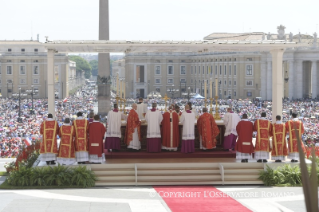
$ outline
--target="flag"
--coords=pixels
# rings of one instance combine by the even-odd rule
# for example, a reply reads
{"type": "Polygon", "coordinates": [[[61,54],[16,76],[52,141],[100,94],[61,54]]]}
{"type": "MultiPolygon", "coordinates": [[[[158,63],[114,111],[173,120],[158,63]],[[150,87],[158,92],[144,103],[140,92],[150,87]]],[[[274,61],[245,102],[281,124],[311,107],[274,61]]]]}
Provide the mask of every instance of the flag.
{"type": "Polygon", "coordinates": [[[66,97],[63,101],[63,103],[67,102],[68,99],[66,97]]]}
{"type": "Polygon", "coordinates": [[[31,145],[31,141],[30,138],[27,137],[24,141],[27,146],[30,146],[31,145]]]}

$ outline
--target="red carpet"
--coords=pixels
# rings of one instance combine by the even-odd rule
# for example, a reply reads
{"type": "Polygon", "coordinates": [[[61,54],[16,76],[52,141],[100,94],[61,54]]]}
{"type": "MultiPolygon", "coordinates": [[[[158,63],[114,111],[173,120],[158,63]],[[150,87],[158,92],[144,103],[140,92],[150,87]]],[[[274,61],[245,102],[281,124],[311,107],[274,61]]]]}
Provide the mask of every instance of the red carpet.
{"type": "Polygon", "coordinates": [[[149,153],[145,151],[147,150],[142,150],[138,152],[131,152],[124,150],[119,151],[121,152],[109,152],[106,150],[104,150],[105,156],[105,158],[110,159],[125,159],[130,158],[134,159],[145,158],[236,158],[236,152],[234,151],[226,152],[221,150],[205,151],[197,150],[193,153],[187,154],[182,153],[179,151],[175,152],[171,152],[149,153]]]}
{"type": "Polygon", "coordinates": [[[171,210],[173,212],[236,212],[246,212],[251,211],[238,202],[234,199],[226,195],[226,194],[211,186],[155,186],[154,188],[157,192],[163,199],[171,210]]]}

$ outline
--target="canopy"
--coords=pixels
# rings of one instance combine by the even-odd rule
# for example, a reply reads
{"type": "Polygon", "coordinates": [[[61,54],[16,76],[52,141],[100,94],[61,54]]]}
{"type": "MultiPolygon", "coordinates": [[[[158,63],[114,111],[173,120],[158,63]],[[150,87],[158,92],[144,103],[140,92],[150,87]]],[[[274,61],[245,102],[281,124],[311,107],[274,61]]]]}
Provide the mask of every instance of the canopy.
{"type": "Polygon", "coordinates": [[[206,98],[200,95],[201,94],[197,94],[193,96],[192,99],[204,99],[206,98]]]}
{"type": "Polygon", "coordinates": [[[150,92],[147,96],[147,98],[162,98],[161,94],[159,92],[154,91],[150,92]]]}

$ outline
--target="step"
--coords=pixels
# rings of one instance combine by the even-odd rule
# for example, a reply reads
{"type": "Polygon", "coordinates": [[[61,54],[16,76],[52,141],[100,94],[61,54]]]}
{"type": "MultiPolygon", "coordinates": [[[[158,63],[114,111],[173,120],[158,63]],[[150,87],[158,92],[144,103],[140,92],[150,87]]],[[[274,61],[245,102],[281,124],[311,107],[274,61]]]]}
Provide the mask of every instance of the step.
{"type": "Polygon", "coordinates": [[[131,176],[135,176],[135,170],[120,170],[104,171],[96,171],[94,170],[95,175],[98,176],[125,176],[129,175],[131,176]]]}
{"type": "Polygon", "coordinates": [[[264,185],[263,181],[259,180],[253,180],[241,181],[237,180],[239,181],[224,181],[225,186],[226,184],[241,185],[249,185],[251,184],[264,185]]]}
{"type": "Polygon", "coordinates": [[[136,185],[135,180],[134,182],[132,181],[122,182],[118,181],[120,182],[116,182],[100,181],[96,181],[95,184],[95,186],[129,186],[136,185]]]}
{"type": "Polygon", "coordinates": [[[225,175],[224,178],[225,181],[230,180],[256,180],[258,179],[260,175],[256,174],[258,175],[248,174],[250,175],[225,175]]]}
{"type": "Polygon", "coordinates": [[[224,168],[225,169],[264,169],[264,164],[260,163],[256,163],[258,162],[254,163],[220,163],[224,168]]]}
{"type": "Polygon", "coordinates": [[[259,174],[261,170],[262,171],[264,170],[262,169],[225,169],[224,172],[224,174],[259,174]]]}
{"type": "Polygon", "coordinates": [[[99,182],[100,181],[107,181],[111,182],[124,181],[134,181],[135,183],[135,175],[131,176],[97,176],[99,182]]]}
{"type": "Polygon", "coordinates": [[[173,175],[187,175],[204,174],[220,174],[220,170],[209,170],[205,169],[189,170],[148,170],[142,169],[144,170],[137,170],[137,175],[173,175]]]}
{"type": "Polygon", "coordinates": [[[137,166],[138,169],[193,169],[219,169],[219,167],[217,163],[138,163],[137,166]]]}
{"type": "Polygon", "coordinates": [[[221,176],[219,175],[198,175],[192,176],[194,175],[182,176],[139,176],[138,174],[137,179],[138,182],[142,181],[144,182],[157,181],[195,181],[208,181],[217,180],[221,180],[221,176]]]}
{"type": "Polygon", "coordinates": [[[151,185],[221,185],[223,184],[222,181],[179,181],[175,182],[177,181],[158,182],[148,182],[142,181],[137,183],[138,186],[151,185]]]}

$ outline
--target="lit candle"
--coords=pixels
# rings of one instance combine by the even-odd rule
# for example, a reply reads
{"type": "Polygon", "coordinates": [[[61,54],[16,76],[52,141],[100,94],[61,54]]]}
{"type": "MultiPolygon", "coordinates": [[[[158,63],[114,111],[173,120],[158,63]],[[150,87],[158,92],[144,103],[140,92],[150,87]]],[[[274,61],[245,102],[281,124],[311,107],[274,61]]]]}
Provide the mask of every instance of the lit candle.
{"type": "Polygon", "coordinates": [[[215,78],[215,95],[217,98],[218,94],[218,80],[219,79],[215,78]]]}
{"type": "Polygon", "coordinates": [[[119,95],[119,79],[117,75],[116,85],[117,93],[118,97],[119,95]]]}
{"type": "Polygon", "coordinates": [[[125,100],[125,81],[123,79],[122,84],[123,82],[122,86],[123,84],[123,89],[122,87],[123,91],[123,97],[125,100]]]}
{"type": "Polygon", "coordinates": [[[122,82],[120,79],[119,84],[119,97],[122,98],[122,82]]]}
{"type": "Polygon", "coordinates": [[[212,96],[212,78],[210,78],[210,98],[214,98],[212,96]]]}
{"type": "Polygon", "coordinates": [[[207,81],[205,79],[204,84],[204,88],[205,90],[204,91],[205,99],[207,99],[207,81]]]}

